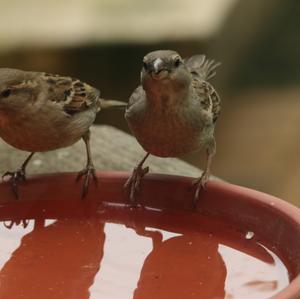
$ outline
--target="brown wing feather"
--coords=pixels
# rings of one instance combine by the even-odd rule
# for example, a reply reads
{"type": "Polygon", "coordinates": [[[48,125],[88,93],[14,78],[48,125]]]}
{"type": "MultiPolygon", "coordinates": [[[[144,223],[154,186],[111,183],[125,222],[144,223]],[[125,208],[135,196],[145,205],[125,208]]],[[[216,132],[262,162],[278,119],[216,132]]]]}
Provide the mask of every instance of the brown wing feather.
{"type": "Polygon", "coordinates": [[[220,114],[221,110],[221,101],[219,96],[215,89],[211,86],[210,85],[211,89],[210,96],[212,103],[213,123],[214,121],[214,124],[217,120],[220,114]]]}
{"type": "Polygon", "coordinates": [[[196,94],[200,101],[202,108],[203,109],[207,111],[211,111],[212,115],[213,122],[215,123],[217,120],[221,110],[221,101],[219,95],[211,84],[205,81],[194,78],[193,82],[192,83],[196,94]]]}
{"type": "Polygon", "coordinates": [[[47,84],[48,92],[48,100],[61,105],[63,110],[70,115],[83,111],[93,106],[99,105],[99,110],[100,108],[99,100],[100,93],[98,90],[83,82],[78,79],[56,75],[44,73],[41,76],[43,81],[47,84]]]}

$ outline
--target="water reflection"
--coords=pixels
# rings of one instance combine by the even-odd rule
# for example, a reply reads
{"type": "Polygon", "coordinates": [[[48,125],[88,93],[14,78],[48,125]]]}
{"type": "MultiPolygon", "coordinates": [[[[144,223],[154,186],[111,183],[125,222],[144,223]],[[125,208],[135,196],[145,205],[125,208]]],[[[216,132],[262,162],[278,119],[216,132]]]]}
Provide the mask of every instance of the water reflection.
{"type": "MultiPolygon", "coordinates": [[[[210,235],[204,234],[199,237],[199,233],[191,233],[172,237],[164,241],[161,233],[157,231],[151,232],[145,230],[142,235],[152,238],[153,244],[152,250],[147,257],[143,265],[137,287],[134,293],[134,299],[161,298],[201,298],[205,299],[218,298],[224,298],[225,293],[224,288],[226,276],[226,268],[221,256],[218,251],[218,244],[214,238],[210,235]]],[[[138,233],[141,234],[140,228],[138,233]]]]}
{"type": "Polygon", "coordinates": [[[288,271],[279,258],[271,251],[256,242],[255,237],[247,240],[244,233],[235,231],[227,226],[204,218],[199,220],[199,215],[189,215],[182,213],[162,213],[158,211],[124,209],[120,208],[104,208],[100,211],[93,209],[86,209],[84,217],[60,215],[57,219],[50,219],[45,212],[45,218],[37,218],[24,222],[19,219],[13,219],[14,224],[10,230],[1,225],[0,232],[0,298],[53,298],[130,299],[201,298],[205,299],[220,298],[269,298],[288,284],[288,271]]]}
{"type": "Polygon", "coordinates": [[[25,228],[29,225],[29,220],[25,219],[20,219],[22,220],[14,220],[13,222],[13,220],[6,222],[8,221],[4,221],[3,223],[4,227],[8,228],[6,229],[11,229],[14,225],[19,226],[17,225],[22,225],[24,229],[25,228]]]}
{"type": "MultiPolygon", "coordinates": [[[[101,261],[103,254],[103,247],[105,238],[104,233],[104,224],[95,218],[91,219],[60,219],[45,227],[45,219],[35,220],[34,228],[23,236],[19,245],[12,253],[10,257],[0,271],[0,298],[89,298],[89,288],[93,283],[94,277],[99,270],[101,261]]],[[[21,238],[20,234],[13,236],[21,238]]],[[[2,242],[2,248],[5,246],[2,242]]]]}
{"type": "Polygon", "coordinates": [[[224,246],[223,244],[219,244],[219,251],[223,258],[226,265],[227,271],[226,287],[227,298],[241,298],[245,299],[260,298],[269,298],[276,294],[280,290],[289,284],[289,276],[286,268],[280,259],[272,252],[262,245],[258,245],[255,253],[245,255],[245,253],[232,247],[224,246]]]}

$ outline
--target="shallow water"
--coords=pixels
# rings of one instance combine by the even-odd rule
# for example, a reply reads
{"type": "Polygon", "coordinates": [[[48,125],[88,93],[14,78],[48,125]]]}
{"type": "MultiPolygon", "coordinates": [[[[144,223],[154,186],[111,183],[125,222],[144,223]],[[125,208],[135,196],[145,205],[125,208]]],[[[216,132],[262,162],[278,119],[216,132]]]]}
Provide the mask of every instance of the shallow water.
{"type": "Polygon", "coordinates": [[[21,225],[14,225],[10,230],[0,225],[0,298],[65,298],[119,299],[174,298],[200,298],[204,299],[221,298],[265,299],[271,297],[289,284],[289,272],[279,257],[264,245],[262,240],[253,232],[238,230],[228,224],[211,220],[194,213],[163,213],[159,211],[119,208],[106,208],[91,217],[81,218],[41,219],[30,220],[29,225],[25,228],[21,225]]]}

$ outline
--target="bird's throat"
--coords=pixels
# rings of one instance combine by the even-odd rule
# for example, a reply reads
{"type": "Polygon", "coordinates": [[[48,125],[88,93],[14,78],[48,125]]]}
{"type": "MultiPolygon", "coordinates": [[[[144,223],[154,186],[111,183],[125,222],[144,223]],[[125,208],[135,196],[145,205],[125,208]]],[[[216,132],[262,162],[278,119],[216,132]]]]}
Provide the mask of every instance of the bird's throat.
{"type": "Polygon", "coordinates": [[[156,89],[151,89],[145,90],[147,99],[147,102],[151,105],[159,107],[165,107],[165,108],[169,106],[172,107],[180,104],[185,102],[188,98],[188,91],[187,91],[183,89],[179,90],[175,90],[171,88],[154,88],[156,89]]]}

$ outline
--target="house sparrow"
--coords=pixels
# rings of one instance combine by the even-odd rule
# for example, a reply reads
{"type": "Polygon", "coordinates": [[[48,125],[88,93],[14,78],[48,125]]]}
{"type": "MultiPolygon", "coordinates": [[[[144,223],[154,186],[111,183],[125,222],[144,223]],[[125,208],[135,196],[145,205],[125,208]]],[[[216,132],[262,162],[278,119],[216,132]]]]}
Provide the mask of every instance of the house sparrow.
{"type": "Polygon", "coordinates": [[[126,103],[110,100],[105,100],[100,98],[100,92],[91,86],[76,79],[68,77],[38,72],[32,72],[6,68],[0,69],[0,136],[9,144],[18,149],[31,152],[27,159],[25,160],[20,169],[14,172],[6,172],[3,177],[8,176],[12,183],[12,188],[15,195],[18,199],[17,184],[18,180],[25,180],[25,175],[26,167],[35,152],[42,152],[70,146],[82,138],[85,142],[87,154],[87,162],[86,166],[78,175],[77,180],[84,176],[84,181],[82,191],[82,198],[86,195],[88,188],[90,175],[96,180],[95,169],[92,161],[89,142],[90,138],[89,128],[94,121],[97,113],[101,108],[118,107],[125,107],[126,103]]]}
{"type": "Polygon", "coordinates": [[[204,55],[196,55],[183,60],[177,52],[168,50],[159,50],[147,54],[144,58],[141,73],[141,84],[131,95],[128,106],[125,113],[125,117],[132,132],[147,154],[137,166],[125,184],[125,188],[129,188],[131,202],[134,203],[136,193],[139,188],[142,177],[149,171],[148,167],[143,168],[143,164],[150,154],[161,157],[176,157],[197,150],[202,146],[206,148],[207,156],[205,169],[200,178],[194,181],[196,187],[194,199],[196,205],[200,189],[204,187],[209,178],[211,163],[216,150],[216,145],[214,135],[215,124],[220,112],[220,99],[216,91],[207,80],[215,75],[215,70],[219,63],[206,59],[204,55]]]}

